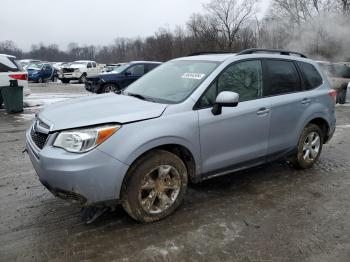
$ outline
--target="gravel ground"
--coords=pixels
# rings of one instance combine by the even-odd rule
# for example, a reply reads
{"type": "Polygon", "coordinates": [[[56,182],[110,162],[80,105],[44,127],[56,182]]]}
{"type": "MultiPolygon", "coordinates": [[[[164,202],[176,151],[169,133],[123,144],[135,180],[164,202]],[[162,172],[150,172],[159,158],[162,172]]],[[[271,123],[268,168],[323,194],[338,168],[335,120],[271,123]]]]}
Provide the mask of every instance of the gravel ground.
{"type": "MultiPolygon", "coordinates": [[[[39,182],[28,157],[23,151],[25,142],[24,132],[29,126],[34,115],[41,107],[26,109],[22,114],[8,115],[0,109],[0,261],[258,261],[350,261],[350,106],[337,106],[337,130],[331,142],[325,146],[319,162],[313,169],[306,171],[297,171],[284,162],[269,164],[243,172],[216,178],[190,187],[185,202],[175,214],[165,220],[151,224],[139,224],[130,219],[122,209],[105,214],[94,223],[88,226],[82,223],[78,207],[52,196],[39,182]]],[[[58,93],[60,99],[72,98],[88,94],[80,84],[50,84],[36,85],[32,84],[31,88],[33,93],[28,99],[42,98],[46,104],[56,101],[58,93]]]]}

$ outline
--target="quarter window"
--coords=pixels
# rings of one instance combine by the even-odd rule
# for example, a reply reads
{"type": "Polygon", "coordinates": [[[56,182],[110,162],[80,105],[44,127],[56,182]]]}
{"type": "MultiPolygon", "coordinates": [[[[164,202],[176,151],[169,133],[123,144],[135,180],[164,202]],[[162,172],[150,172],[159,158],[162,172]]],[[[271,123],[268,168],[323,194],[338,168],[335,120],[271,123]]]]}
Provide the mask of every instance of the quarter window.
{"type": "Polygon", "coordinates": [[[321,85],[323,81],[322,78],[318,72],[313,65],[306,63],[302,62],[298,62],[298,65],[301,71],[304,82],[304,86],[306,90],[310,90],[315,88],[321,85]]]}
{"type": "Polygon", "coordinates": [[[235,92],[239,94],[239,101],[242,102],[256,99],[262,97],[262,68],[260,60],[250,60],[236,63],[228,67],[217,79],[210,87],[202,97],[200,103],[200,107],[207,107],[213,105],[218,94],[223,91],[230,91],[235,92]]]}
{"type": "Polygon", "coordinates": [[[274,60],[268,60],[265,62],[269,78],[268,84],[264,88],[264,96],[269,96],[289,93],[296,92],[301,90],[300,85],[300,79],[298,73],[294,64],[292,61],[274,60]]]}

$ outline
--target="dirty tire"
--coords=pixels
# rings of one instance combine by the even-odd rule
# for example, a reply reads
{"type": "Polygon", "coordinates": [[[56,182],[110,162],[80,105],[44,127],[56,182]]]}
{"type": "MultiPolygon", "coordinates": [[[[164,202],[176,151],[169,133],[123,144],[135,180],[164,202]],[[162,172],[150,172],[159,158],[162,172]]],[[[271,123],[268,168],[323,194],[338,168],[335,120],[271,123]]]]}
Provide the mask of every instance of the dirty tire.
{"type": "Polygon", "coordinates": [[[340,89],[337,94],[337,103],[341,104],[345,104],[346,103],[346,99],[347,87],[340,89]]]}
{"type": "Polygon", "coordinates": [[[134,219],[142,223],[158,221],[172,214],[179,206],[182,202],[186,193],[188,180],[186,166],[179,157],[172,153],[162,150],[155,150],[139,158],[130,168],[124,180],[122,188],[122,204],[125,211],[134,219]],[[176,191],[166,191],[169,189],[163,189],[163,194],[161,187],[167,183],[171,183],[176,184],[177,192],[172,199],[172,195],[176,191]],[[166,176],[167,177],[163,182],[159,182],[163,171],[151,171],[158,168],[165,171],[164,167],[169,167],[169,170],[173,170],[166,176]],[[150,193],[146,192],[144,197],[141,196],[145,193],[144,187],[155,184],[157,185],[152,189],[145,189],[150,191],[150,193]],[[155,195],[152,205],[155,208],[151,210],[145,207],[145,205],[149,207],[151,204],[147,205],[144,203],[152,203],[147,201],[151,201],[153,195],[155,195]],[[157,180],[147,180],[151,175],[159,176],[157,180]],[[171,201],[173,203],[162,205],[165,203],[164,196],[165,191],[167,195],[166,202],[171,201]],[[157,204],[165,209],[161,208],[157,209],[157,204]],[[175,179],[178,183],[172,183],[175,179]],[[175,177],[171,173],[177,174],[175,177]],[[147,182],[149,181],[154,181],[151,183],[147,182]]]}
{"type": "Polygon", "coordinates": [[[83,74],[79,79],[79,83],[85,83],[86,81],[86,76],[87,78],[86,74],[83,74]]]}
{"type": "Polygon", "coordinates": [[[39,77],[38,79],[38,83],[43,83],[44,81],[42,77],[39,77]]]}
{"type": "Polygon", "coordinates": [[[113,84],[106,84],[103,88],[103,93],[114,93],[118,92],[119,89],[118,86],[117,86],[113,84]]]}
{"type": "MultiPolygon", "coordinates": [[[[294,166],[295,167],[299,169],[310,169],[319,158],[321,154],[324,140],[324,136],[322,131],[319,126],[309,123],[304,129],[299,139],[297,147],[297,152],[290,160],[294,166]],[[304,158],[305,152],[304,147],[305,143],[307,143],[308,136],[313,133],[317,134],[319,137],[319,147],[317,155],[311,159],[308,160],[304,158]]],[[[317,137],[316,134],[315,137],[317,137]]]]}

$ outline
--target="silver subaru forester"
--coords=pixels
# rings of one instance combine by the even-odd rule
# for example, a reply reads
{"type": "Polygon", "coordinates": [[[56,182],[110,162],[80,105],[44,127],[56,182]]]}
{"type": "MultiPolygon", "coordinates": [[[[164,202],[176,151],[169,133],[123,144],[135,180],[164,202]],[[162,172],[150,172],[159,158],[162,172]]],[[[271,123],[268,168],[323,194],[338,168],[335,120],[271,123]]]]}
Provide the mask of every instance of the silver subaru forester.
{"type": "Polygon", "coordinates": [[[323,146],[332,136],[335,130],[335,93],[316,63],[299,53],[277,50],[250,49],[237,54],[211,54],[191,56],[172,60],[160,66],[134,83],[120,94],[110,94],[86,97],[53,104],[38,114],[33,124],[27,132],[27,151],[41,182],[56,196],[80,202],[83,206],[114,205],[120,203],[131,217],[144,223],[159,220],[171,214],[182,203],[189,182],[198,182],[216,176],[230,173],[283,158],[287,159],[297,167],[303,169],[312,167],[319,157],[323,146]]]}

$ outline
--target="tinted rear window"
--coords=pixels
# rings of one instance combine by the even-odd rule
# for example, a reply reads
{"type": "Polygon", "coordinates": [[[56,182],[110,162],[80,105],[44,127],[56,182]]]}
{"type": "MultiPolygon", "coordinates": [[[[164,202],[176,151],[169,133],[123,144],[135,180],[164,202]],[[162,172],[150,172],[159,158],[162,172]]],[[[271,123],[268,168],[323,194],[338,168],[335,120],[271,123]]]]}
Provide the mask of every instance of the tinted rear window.
{"type": "Polygon", "coordinates": [[[302,90],[300,89],[300,79],[298,73],[294,64],[292,61],[274,60],[266,60],[265,63],[267,70],[268,78],[268,82],[264,88],[264,96],[270,96],[274,95],[290,93],[302,90]]]}
{"type": "Polygon", "coordinates": [[[19,68],[19,67],[15,61],[14,58],[10,57],[0,56],[0,72],[15,72],[22,71],[19,68]]]}
{"type": "Polygon", "coordinates": [[[301,71],[304,83],[305,89],[308,90],[313,89],[321,85],[323,81],[322,78],[314,66],[308,63],[300,62],[298,62],[298,65],[301,71]]]}

